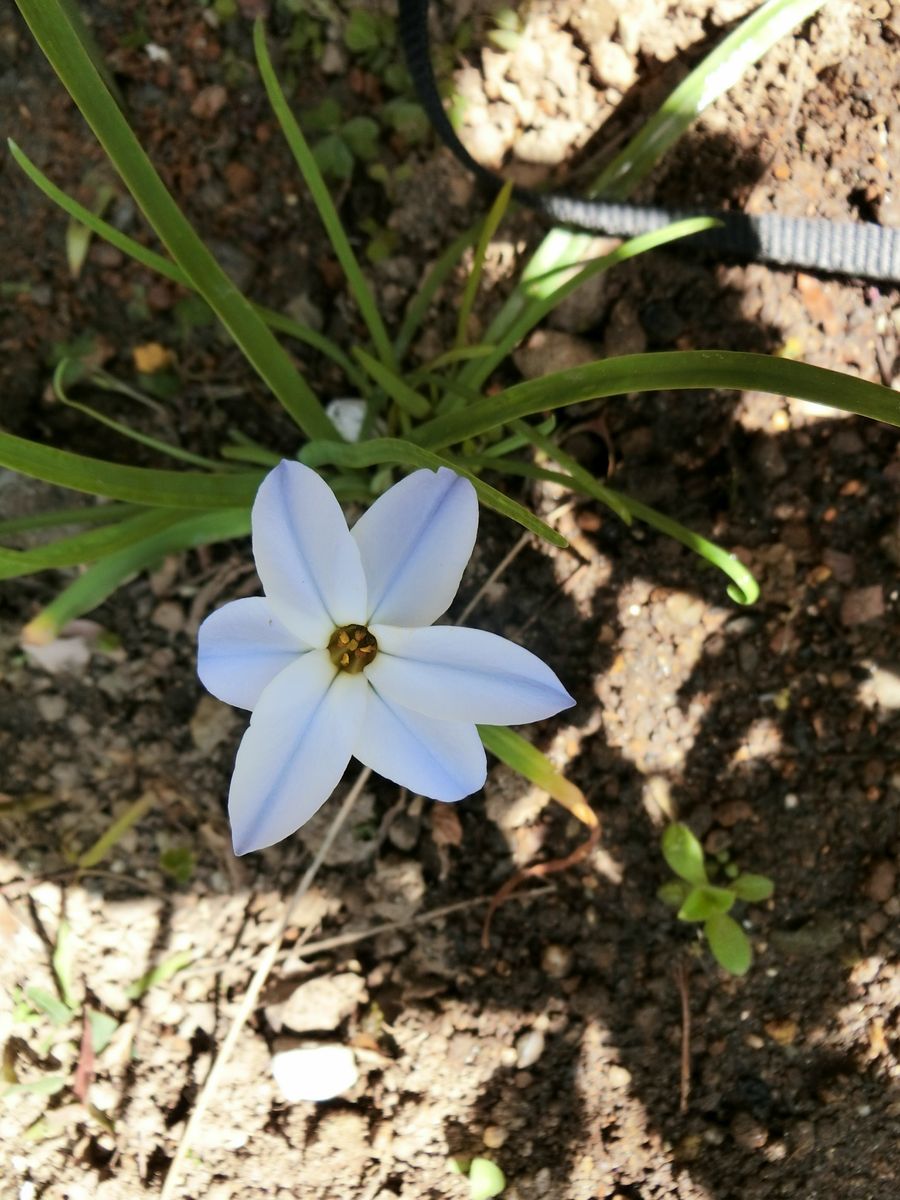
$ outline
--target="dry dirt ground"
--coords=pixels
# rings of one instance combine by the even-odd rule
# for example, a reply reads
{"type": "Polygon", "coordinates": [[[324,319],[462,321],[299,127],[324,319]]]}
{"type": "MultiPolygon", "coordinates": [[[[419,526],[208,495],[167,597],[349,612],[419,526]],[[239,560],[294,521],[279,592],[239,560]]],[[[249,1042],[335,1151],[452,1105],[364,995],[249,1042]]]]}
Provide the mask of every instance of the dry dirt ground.
{"type": "MultiPolygon", "coordinates": [[[[759,575],[763,598],[749,610],[728,601],[721,581],[679,547],[582,504],[567,519],[568,551],[529,546],[480,603],[471,621],[523,641],[553,665],[578,699],[577,709],[530,731],[586,792],[604,827],[591,860],[497,914],[489,951],[479,945],[483,905],[415,926],[413,916],[492,893],[517,865],[569,852],[584,831],[558,808],[495,765],[484,793],[447,810],[373,781],[303,908],[194,1144],[176,1196],[374,1200],[466,1197],[467,1183],[447,1170],[451,1155],[485,1154],[504,1168],[507,1200],[754,1200],[775,1197],[893,1200],[900,1192],[900,968],[897,964],[900,658],[900,465],[896,431],[764,395],[620,396],[577,413],[568,446],[602,475],[612,447],[618,485],[734,549],[759,575]],[[756,956],[745,979],[728,978],[655,896],[665,877],[658,835],[671,812],[689,822],[709,851],[775,878],[775,900],[742,913],[756,956]],[[338,1101],[288,1104],[271,1077],[272,1053],[301,1039],[356,1047],[360,1081],[338,1101]],[[294,945],[304,930],[316,940],[390,921],[403,928],[303,958],[294,945]],[[689,1012],[690,1096],[682,1110],[683,999],[689,1012]]],[[[50,672],[20,650],[19,629],[64,581],[49,575],[5,585],[0,595],[0,925],[4,1066],[24,1083],[63,1077],[55,1095],[19,1090],[0,1099],[1,1197],[115,1200],[158,1192],[208,1069],[289,892],[324,832],[321,819],[275,849],[234,860],[223,806],[242,717],[204,696],[194,675],[195,626],[209,608],[256,587],[246,543],[172,560],[130,584],[93,615],[119,646],[82,640],[68,670],[50,672]],[[49,959],[63,921],[70,931],[72,1004],[105,1016],[109,1043],[87,1063],[82,1018],[30,1018],[21,988],[55,990],[49,959]],[[76,873],[72,860],[141,796],[147,813],[92,870],[76,873]]],[[[345,345],[358,335],[357,319],[281,145],[250,61],[248,0],[223,21],[189,0],[95,3],[85,5],[142,138],[192,219],[255,298],[317,316],[345,345]]],[[[191,324],[178,292],[95,243],[76,282],[64,265],[65,220],[29,188],[7,156],[0,161],[0,424],[12,431],[125,459],[131,448],[46,397],[54,345],[98,338],[110,371],[133,380],[132,349],[156,340],[174,351],[177,388],[158,414],[107,399],[108,410],[207,454],[234,423],[290,454],[292,431],[215,331],[191,324]]],[[[899,222],[897,1],[833,2],[780,46],[707,116],[642,189],[646,198],[899,222]]],[[[468,43],[451,63],[474,151],[524,179],[565,176],[622,139],[749,6],[741,0],[532,0],[515,52],[492,47],[480,8],[468,43]]],[[[586,354],[709,346],[780,351],[897,385],[900,296],[895,288],[659,253],[624,267],[517,360],[524,373],[586,354]]],[[[388,194],[360,170],[337,194],[361,248],[377,227],[389,251],[370,272],[387,316],[399,312],[427,263],[479,207],[468,177],[430,140],[407,147],[399,134],[383,150],[388,167],[415,166],[388,194]]],[[[91,198],[103,160],[10,9],[0,19],[1,125],[63,186],[91,198]]],[[[294,18],[280,5],[270,20],[299,110],[331,93],[352,114],[374,110],[386,97],[379,73],[350,57],[325,21],[321,60],[286,49],[294,18]]],[[[519,534],[488,517],[459,602],[473,595],[519,534]]],[[[496,295],[541,230],[520,216],[491,252],[496,295]]],[[[3,515],[53,502],[47,493],[0,473],[3,515]]],[[[456,282],[433,312],[423,354],[452,329],[456,282]]],[[[324,397],[342,393],[330,368],[306,356],[307,375],[324,397]]],[[[110,210],[122,229],[140,230],[133,206],[120,194],[110,210]]],[[[443,9],[437,29],[448,35],[470,5],[443,9]]],[[[531,491],[524,498],[546,511],[559,497],[531,491]]]]}

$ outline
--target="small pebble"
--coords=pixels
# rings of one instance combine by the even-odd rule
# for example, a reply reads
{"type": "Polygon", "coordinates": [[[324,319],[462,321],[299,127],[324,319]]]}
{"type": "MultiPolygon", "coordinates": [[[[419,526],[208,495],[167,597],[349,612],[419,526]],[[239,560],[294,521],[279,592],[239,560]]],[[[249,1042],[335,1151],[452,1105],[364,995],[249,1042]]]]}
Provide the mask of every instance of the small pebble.
{"type": "Polygon", "coordinates": [[[561,979],[568,975],[572,967],[573,957],[571,949],[550,942],[544,949],[541,962],[542,968],[546,975],[555,979],[561,979]]]}
{"type": "Polygon", "coordinates": [[[508,1135],[508,1131],[497,1125],[488,1125],[483,1132],[482,1139],[485,1146],[490,1149],[498,1149],[506,1142],[508,1135]]]}
{"type": "Polygon", "coordinates": [[[866,894],[873,901],[880,904],[886,903],[893,896],[896,883],[896,870],[892,862],[888,860],[881,860],[875,864],[870,873],[865,888],[866,894]]]}
{"type": "Polygon", "coordinates": [[[765,1025],[765,1029],[770,1038],[778,1044],[784,1046],[791,1045],[796,1038],[798,1030],[797,1022],[791,1019],[769,1021],[765,1025]]]}
{"type": "Polygon", "coordinates": [[[329,1100],[351,1089],[358,1081],[358,1071],[352,1049],[334,1044],[284,1050],[274,1055],[271,1061],[272,1072],[282,1096],[291,1104],[302,1101],[317,1102],[329,1100]]]}
{"type": "Polygon", "coordinates": [[[185,618],[181,605],[173,601],[165,601],[156,606],[151,616],[151,622],[158,627],[170,633],[176,633],[183,629],[185,618]]]}
{"type": "Polygon", "coordinates": [[[525,1070],[536,1063],[544,1052],[545,1046],[545,1037],[541,1031],[532,1029],[524,1033],[515,1042],[516,1056],[516,1065],[519,1070],[525,1070]]]}
{"type": "Polygon", "coordinates": [[[736,1144],[746,1150],[757,1150],[765,1146],[768,1138],[768,1131],[748,1113],[739,1111],[731,1121],[730,1130],[736,1144]]]}
{"type": "Polygon", "coordinates": [[[66,709],[66,701],[62,696],[54,695],[40,695],[36,701],[38,710],[42,719],[49,723],[58,721],[64,716],[66,709]]]}
{"type": "Polygon", "coordinates": [[[607,1080],[610,1086],[615,1089],[622,1089],[628,1087],[632,1080],[632,1075],[627,1069],[617,1064],[613,1064],[607,1071],[607,1080]]]}

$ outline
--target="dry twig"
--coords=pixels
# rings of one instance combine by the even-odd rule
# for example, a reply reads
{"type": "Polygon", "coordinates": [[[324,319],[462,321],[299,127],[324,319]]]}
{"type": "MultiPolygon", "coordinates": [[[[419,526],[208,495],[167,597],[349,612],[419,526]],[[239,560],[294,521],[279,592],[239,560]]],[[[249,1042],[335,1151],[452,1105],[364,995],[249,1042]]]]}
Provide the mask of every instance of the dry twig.
{"type": "Polygon", "coordinates": [[[205,1115],[225,1067],[229,1061],[244,1026],[252,1013],[279,952],[284,932],[297,905],[310,888],[335,839],[343,826],[371,773],[370,768],[364,768],[344,799],[313,861],[303,876],[291,899],[285,904],[279,924],[250,982],[225,1038],[200,1091],[166,1176],[159,1200],[172,1200],[184,1161],[189,1151],[193,1137],[205,1115]]]}

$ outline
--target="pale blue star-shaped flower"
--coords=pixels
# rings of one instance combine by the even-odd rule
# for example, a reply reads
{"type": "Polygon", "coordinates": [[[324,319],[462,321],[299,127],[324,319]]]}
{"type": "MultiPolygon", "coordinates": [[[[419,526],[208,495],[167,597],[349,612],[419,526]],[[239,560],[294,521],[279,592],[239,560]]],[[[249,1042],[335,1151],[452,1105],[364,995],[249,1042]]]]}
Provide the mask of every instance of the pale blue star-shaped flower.
{"type": "Polygon", "coordinates": [[[337,498],[313,469],[285,460],[263,480],[252,508],[253,553],[265,596],[232,601],[208,617],[199,630],[198,672],[205,687],[217,698],[253,713],[239,748],[229,794],[229,811],[236,854],[269,847],[303,826],[329,797],[353,757],[394,782],[437,801],[455,801],[480,789],[486,778],[486,756],[475,724],[519,724],[548,717],[575,703],[551,669],[532,653],[504,638],[482,630],[433,624],[450,607],[474,545],[478,520],[476,492],[470,482],[449,469],[416,471],[385,492],[349,530],[337,498]]]}

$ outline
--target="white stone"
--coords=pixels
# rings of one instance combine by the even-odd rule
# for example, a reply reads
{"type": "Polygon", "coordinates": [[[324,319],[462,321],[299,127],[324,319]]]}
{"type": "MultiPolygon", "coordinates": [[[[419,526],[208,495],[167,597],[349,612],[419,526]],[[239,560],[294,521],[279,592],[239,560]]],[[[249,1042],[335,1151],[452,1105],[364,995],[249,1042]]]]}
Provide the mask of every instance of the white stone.
{"type": "Polygon", "coordinates": [[[519,1070],[524,1070],[535,1064],[543,1053],[545,1046],[545,1035],[539,1030],[533,1029],[524,1033],[516,1040],[517,1066],[519,1070]]]}
{"type": "Polygon", "coordinates": [[[358,1078],[358,1070],[352,1050],[344,1046],[332,1044],[310,1047],[303,1047],[276,1053],[271,1060],[272,1070],[276,1083],[284,1098],[290,1103],[326,1101],[342,1094],[354,1086],[358,1078]]]}

